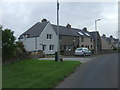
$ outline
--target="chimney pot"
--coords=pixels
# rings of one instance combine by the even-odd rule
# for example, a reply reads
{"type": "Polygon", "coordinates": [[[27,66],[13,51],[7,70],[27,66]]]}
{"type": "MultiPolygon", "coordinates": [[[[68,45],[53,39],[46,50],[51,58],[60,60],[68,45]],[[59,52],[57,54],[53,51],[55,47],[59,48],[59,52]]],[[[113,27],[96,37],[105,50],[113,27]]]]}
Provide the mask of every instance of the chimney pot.
{"type": "Polygon", "coordinates": [[[104,35],[103,33],[102,37],[106,37],[105,33],[104,35]]]}
{"type": "Polygon", "coordinates": [[[85,31],[87,31],[87,28],[85,27],[82,29],[85,31]]]}
{"type": "Polygon", "coordinates": [[[113,38],[112,34],[110,37],[111,38],[113,38]]]}
{"type": "Polygon", "coordinates": [[[47,22],[47,18],[46,20],[45,18],[40,21],[42,22],[47,22]]]}
{"type": "Polygon", "coordinates": [[[70,29],[71,27],[71,25],[69,23],[65,26],[70,29]]]}

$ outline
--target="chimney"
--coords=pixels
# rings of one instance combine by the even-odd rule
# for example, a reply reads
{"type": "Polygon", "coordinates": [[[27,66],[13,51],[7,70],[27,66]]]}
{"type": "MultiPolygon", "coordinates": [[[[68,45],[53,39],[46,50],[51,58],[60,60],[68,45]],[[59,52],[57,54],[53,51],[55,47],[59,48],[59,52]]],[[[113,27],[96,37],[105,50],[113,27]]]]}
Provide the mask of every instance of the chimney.
{"type": "Polygon", "coordinates": [[[87,31],[87,28],[85,27],[82,29],[85,31],[87,31]]]}
{"type": "Polygon", "coordinates": [[[111,34],[110,38],[113,39],[113,36],[111,34]]]}
{"type": "Polygon", "coordinates": [[[45,18],[40,21],[42,22],[47,22],[47,18],[46,20],[45,18]]]}
{"type": "Polygon", "coordinates": [[[101,36],[104,38],[107,36],[104,34],[101,36]]]}
{"type": "Polygon", "coordinates": [[[71,25],[69,23],[65,26],[70,29],[71,27],[71,25]]]}

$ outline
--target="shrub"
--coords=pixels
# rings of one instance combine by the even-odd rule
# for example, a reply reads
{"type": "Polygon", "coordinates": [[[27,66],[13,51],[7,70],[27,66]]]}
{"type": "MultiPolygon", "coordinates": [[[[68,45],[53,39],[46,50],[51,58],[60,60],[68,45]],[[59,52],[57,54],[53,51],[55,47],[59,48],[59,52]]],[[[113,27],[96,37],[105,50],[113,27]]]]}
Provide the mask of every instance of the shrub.
{"type": "Polygon", "coordinates": [[[60,53],[62,55],[66,54],[65,53],[64,50],[61,50],[60,53]]]}

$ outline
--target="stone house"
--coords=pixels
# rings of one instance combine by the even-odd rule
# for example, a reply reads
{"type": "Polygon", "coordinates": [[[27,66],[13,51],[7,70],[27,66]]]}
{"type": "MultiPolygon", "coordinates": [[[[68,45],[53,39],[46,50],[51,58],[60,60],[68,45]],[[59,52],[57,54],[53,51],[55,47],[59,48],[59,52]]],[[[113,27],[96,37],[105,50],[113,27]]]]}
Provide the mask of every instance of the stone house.
{"type": "Polygon", "coordinates": [[[93,44],[94,45],[94,50],[93,51],[94,53],[96,53],[96,51],[97,51],[98,54],[101,51],[101,38],[100,35],[98,31],[93,31],[93,32],[90,32],[91,35],[92,35],[92,38],[94,38],[94,41],[93,42],[94,44],[93,44]],[[97,45],[97,46],[96,45],[97,45]],[[97,48],[96,48],[97,47],[97,48]],[[97,50],[96,50],[97,49],[97,50]]]}
{"type": "Polygon", "coordinates": [[[94,39],[90,33],[89,30],[88,32],[86,27],[81,30],[79,29],[73,29],[80,35],[79,38],[79,47],[86,47],[91,50],[94,50],[94,39]]]}
{"type": "Polygon", "coordinates": [[[113,38],[112,34],[110,37],[106,37],[106,35],[104,33],[101,37],[102,42],[100,43],[102,43],[101,47],[102,45],[102,50],[112,50],[116,48],[118,48],[119,43],[119,39],[117,39],[113,38]]]}

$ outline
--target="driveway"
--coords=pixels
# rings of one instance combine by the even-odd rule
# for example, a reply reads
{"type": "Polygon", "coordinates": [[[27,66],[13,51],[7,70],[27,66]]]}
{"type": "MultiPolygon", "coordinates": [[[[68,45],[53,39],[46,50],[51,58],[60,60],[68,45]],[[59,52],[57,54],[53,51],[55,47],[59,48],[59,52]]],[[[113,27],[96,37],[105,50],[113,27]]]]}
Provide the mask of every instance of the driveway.
{"type": "Polygon", "coordinates": [[[80,67],[77,68],[74,73],[71,74],[71,75],[64,79],[64,81],[60,82],[56,88],[118,88],[118,54],[109,54],[105,55],[102,55],[97,57],[86,63],[81,64],[80,67]]]}

